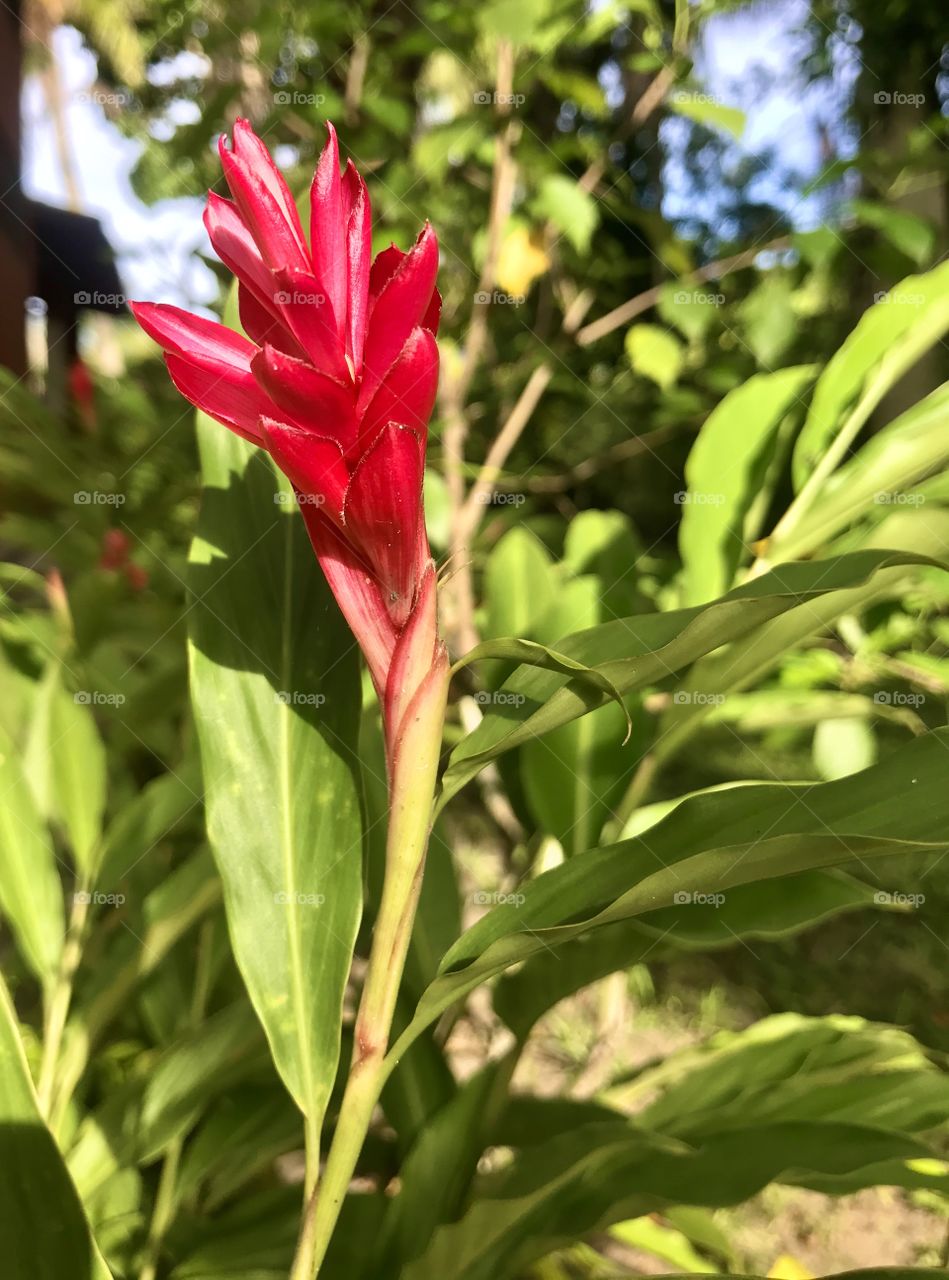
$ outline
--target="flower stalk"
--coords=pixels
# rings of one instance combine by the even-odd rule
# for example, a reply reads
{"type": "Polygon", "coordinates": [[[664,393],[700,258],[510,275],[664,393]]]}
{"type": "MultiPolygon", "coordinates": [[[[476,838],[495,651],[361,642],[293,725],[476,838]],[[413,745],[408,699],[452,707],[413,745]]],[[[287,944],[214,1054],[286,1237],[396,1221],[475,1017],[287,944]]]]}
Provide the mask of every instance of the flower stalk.
{"type": "Polygon", "coordinates": [[[335,1133],[322,1177],[308,1203],[290,1280],[311,1280],[318,1275],[386,1077],[385,1060],[394,1013],[413,928],[427,852],[450,673],[447,652],[438,641],[430,668],[423,676],[403,716],[390,758],[391,786],[384,887],[374,929],[367,971],[356,1021],[352,1062],[335,1133]]]}

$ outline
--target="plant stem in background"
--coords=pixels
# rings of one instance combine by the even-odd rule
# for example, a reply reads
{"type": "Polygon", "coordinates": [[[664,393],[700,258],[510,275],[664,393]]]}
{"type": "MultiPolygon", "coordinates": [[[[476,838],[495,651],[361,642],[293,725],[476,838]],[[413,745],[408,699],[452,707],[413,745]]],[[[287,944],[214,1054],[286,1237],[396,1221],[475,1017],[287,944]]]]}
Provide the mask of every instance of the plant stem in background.
{"type": "MultiPolygon", "coordinates": [[[[146,1249],[146,1257],[139,1280],[156,1280],[162,1245],[166,1232],[173,1221],[176,1209],[176,1187],[184,1139],[183,1135],[173,1139],[166,1150],[153,1210],[146,1249]]],[[[195,984],[187,1026],[194,1030],[200,1026],[205,1012],[211,980],[211,964],[213,947],[214,919],[204,922],[199,938],[195,984]]]]}
{"type": "Polygon", "coordinates": [[[82,954],[83,938],[89,910],[90,894],[86,885],[82,882],[74,893],[68,926],[58,972],[48,993],[44,1023],[43,1046],[37,1092],[40,1108],[44,1116],[49,1119],[51,1113],[59,1055],[72,997],[73,982],[82,954]]]}
{"type": "Polygon", "coordinates": [[[391,1026],[415,917],[428,842],[449,680],[447,656],[439,645],[433,667],[420,686],[403,719],[404,728],[393,752],[386,873],[355,1029],[353,1058],[336,1128],[323,1176],[307,1207],[291,1280],[312,1280],[323,1260],[388,1071],[385,1062],[391,1026]]]}

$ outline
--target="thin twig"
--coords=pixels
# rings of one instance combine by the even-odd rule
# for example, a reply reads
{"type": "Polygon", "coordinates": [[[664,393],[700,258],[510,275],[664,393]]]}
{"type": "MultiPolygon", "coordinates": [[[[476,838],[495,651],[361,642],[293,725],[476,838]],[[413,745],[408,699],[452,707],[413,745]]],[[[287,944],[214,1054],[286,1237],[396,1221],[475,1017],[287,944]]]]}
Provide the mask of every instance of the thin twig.
{"type": "Polygon", "coordinates": [[[357,36],[353,44],[348,66],[345,85],[343,114],[347,125],[354,125],[358,120],[370,50],[370,41],[367,33],[364,32],[357,36]]]}
{"type": "MultiPolygon", "coordinates": [[[[582,346],[587,346],[620,327],[657,304],[668,285],[667,281],[638,294],[597,320],[579,330],[576,341],[582,346]]],[[[759,254],[768,251],[775,251],[789,247],[791,238],[784,236],[758,246],[754,246],[730,257],[717,260],[697,269],[681,279],[682,283],[702,283],[752,265],[759,254]]]]}
{"type": "MultiPolygon", "coordinates": [[[[670,65],[661,69],[648,84],[635,103],[626,129],[620,132],[629,132],[641,126],[661,104],[676,77],[676,72],[670,65]]],[[[588,167],[578,180],[578,185],[588,193],[593,193],[607,169],[606,161],[601,157],[597,157],[588,167]]]]}
{"type": "Polygon", "coordinates": [[[675,436],[680,429],[680,424],[668,424],[650,432],[621,441],[598,454],[585,458],[563,473],[497,481],[495,487],[504,490],[522,488],[533,493],[563,493],[579,483],[590,478],[602,469],[621,461],[627,461],[664,443],[675,436]]]}
{"type": "Polygon", "coordinates": [[[485,508],[489,504],[498,477],[507,459],[528,422],[552,377],[553,370],[549,364],[542,364],[533,371],[492,445],[457,519],[456,532],[459,542],[463,545],[467,543],[478,525],[485,508]]]}

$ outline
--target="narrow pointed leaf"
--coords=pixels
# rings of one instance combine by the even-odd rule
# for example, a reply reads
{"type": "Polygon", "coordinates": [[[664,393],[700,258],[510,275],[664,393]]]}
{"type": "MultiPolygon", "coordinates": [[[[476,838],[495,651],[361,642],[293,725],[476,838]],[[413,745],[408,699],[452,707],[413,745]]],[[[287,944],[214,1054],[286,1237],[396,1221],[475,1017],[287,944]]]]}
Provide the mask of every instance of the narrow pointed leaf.
{"type": "Polygon", "coordinates": [[[492,659],[506,661],[514,661],[520,664],[552,671],[589,684],[599,692],[616,702],[624,715],[628,738],[631,727],[631,720],[621,694],[611,679],[594,667],[588,666],[550,647],[531,640],[512,638],[499,638],[479,644],[454,665],[453,673],[477,661],[492,659]]]}
{"type": "Polygon", "coordinates": [[[110,1280],[111,1274],[95,1244],[78,1195],[54,1140],[41,1117],[13,1009],[6,987],[0,979],[0,1131],[3,1140],[0,1155],[0,1250],[5,1275],[40,1280],[110,1280]]]}
{"type": "Polygon", "coordinates": [[[423,995],[413,1020],[389,1054],[393,1063],[422,1030],[476,986],[543,949],[554,948],[592,930],[669,906],[694,911],[696,895],[725,894],[736,886],[832,866],[867,869],[876,858],[896,854],[938,852],[949,847],[949,791],[945,786],[949,728],[923,736],[872,768],[829,784],[753,785],[692,796],[643,835],[583,854],[521,886],[518,902],[497,906],[463,934],[442,960],[440,974],[423,995]],[[898,808],[892,804],[893,795],[907,798],[898,808]]]}
{"type": "Polygon", "coordinates": [[[926,274],[908,276],[867,310],[854,330],[829,362],[816,385],[809,413],[795,445],[792,470],[795,488],[799,490],[840,430],[866,421],[887,392],[930,346],[934,345],[949,328],[949,264],[944,262],[926,274]]]}
{"type": "Polygon", "coordinates": [[[784,418],[801,402],[816,367],[807,365],[757,374],[730,392],[707,418],[687,459],[685,472],[687,487],[678,536],[684,568],[686,604],[697,604],[717,597],[731,587],[735,572],[746,550],[746,521],[761,488],[775,439],[784,418]]]}
{"type": "Polygon", "coordinates": [[[106,802],[107,769],[105,748],[99,733],[90,704],[90,691],[83,690],[74,694],[57,687],[50,703],[49,745],[53,809],[67,834],[77,868],[90,882],[94,880],[101,855],[102,826],[106,802]]]}
{"type": "Polygon", "coordinates": [[[12,744],[0,741],[0,910],[11,928],[24,961],[41,982],[47,982],[54,974],[61,952],[65,926],[62,888],[49,831],[38,811],[23,771],[12,744]]]}
{"type": "Polygon", "coordinates": [[[222,882],[234,953],[285,1084],[313,1125],[318,1127],[335,1074],[339,1054],[341,1007],[361,905],[361,826],[355,765],[360,700],[356,650],[314,558],[288,486],[266,457],[209,421],[198,420],[205,489],[199,528],[191,556],[191,681],[205,780],[209,835],[222,882]]]}
{"type": "Polygon", "coordinates": [[[585,934],[556,949],[539,952],[522,965],[502,975],[493,992],[493,1010],[523,1041],[538,1018],[555,1004],[601,978],[648,959],[655,960],[681,949],[706,950],[742,944],[745,939],[773,939],[785,937],[840,913],[875,905],[875,889],[851,876],[836,870],[814,870],[778,879],[735,887],[719,902],[674,905],[585,934]]]}
{"type": "Polygon", "coordinates": [[[776,1123],[719,1132],[694,1146],[662,1139],[617,1116],[617,1120],[587,1123],[519,1153],[506,1169],[486,1179],[463,1218],[438,1230],[425,1254],[403,1272],[404,1280],[421,1280],[449,1274],[453,1280],[490,1280],[524,1274],[532,1262],[554,1250],[624,1219],[643,1216],[674,1204],[725,1206],[742,1202],[787,1173],[805,1170],[828,1174],[858,1173],[883,1160],[904,1163],[925,1156],[929,1148],[907,1135],[857,1124],[776,1123]]]}
{"type": "MultiPolygon", "coordinates": [[[[747,636],[764,623],[792,609],[870,581],[887,569],[937,563],[914,553],[871,550],[818,562],[782,565],[704,606],[616,620],[569,636],[557,644],[560,655],[594,668],[622,694],[662,681],[728,642],[747,636]]],[[[488,763],[500,755],[603,704],[607,695],[585,683],[536,668],[520,667],[503,685],[504,692],[516,695],[489,711],[479,726],[454,749],[443,779],[441,806],[488,763]]]]}

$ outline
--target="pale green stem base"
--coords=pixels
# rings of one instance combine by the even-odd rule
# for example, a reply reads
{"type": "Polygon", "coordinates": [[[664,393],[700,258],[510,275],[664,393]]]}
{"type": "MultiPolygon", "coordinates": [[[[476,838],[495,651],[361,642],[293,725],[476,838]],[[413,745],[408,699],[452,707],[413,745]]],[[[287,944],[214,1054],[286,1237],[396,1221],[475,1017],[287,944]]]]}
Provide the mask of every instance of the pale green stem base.
{"type": "Polygon", "coordinates": [[[84,882],[78,885],[74,894],[70,916],[57,975],[49,991],[44,1020],[43,1044],[37,1091],[38,1102],[44,1118],[50,1121],[52,1111],[59,1056],[72,998],[73,982],[81,959],[84,933],[89,911],[89,893],[84,882]]]}
{"type": "Polygon", "coordinates": [[[309,1198],[290,1280],[311,1280],[318,1276],[389,1068],[385,1060],[391,1026],[414,923],[428,842],[449,678],[448,665],[444,657],[410,707],[393,763],[385,883],[374,930],[365,982],[356,1021],[353,1058],[335,1132],[320,1183],[309,1198]]]}

